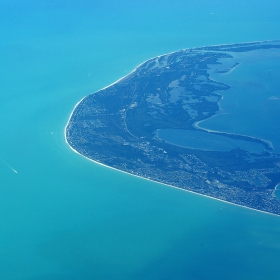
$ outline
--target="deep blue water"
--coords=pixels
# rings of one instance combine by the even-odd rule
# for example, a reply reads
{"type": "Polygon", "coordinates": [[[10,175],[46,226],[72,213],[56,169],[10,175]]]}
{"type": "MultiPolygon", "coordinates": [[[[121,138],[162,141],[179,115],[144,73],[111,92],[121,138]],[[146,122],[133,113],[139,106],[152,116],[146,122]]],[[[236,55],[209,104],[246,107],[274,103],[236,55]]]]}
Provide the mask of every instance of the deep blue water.
{"type": "Polygon", "coordinates": [[[207,131],[193,130],[167,129],[159,129],[157,133],[158,138],[178,146],[194,149],[204,150],[211,151],[229,151],[237,148],[244,149],[250,152],[255,153],[262,153],[266,148],[264,144],[259,142],[257,143],[249,140],[234,139],[227,136],[211,133],[205,132],[207,131]]]}
{"type": "Polygon", "coordinates": [[[228,74],[224,75],[218,74],[212,74],[211,77],[216,80],[230,85],[232,88],[226,91],[218,91],[224,97],[220,102],[220,112],[213,117],[199,123],[199,127],[223,132],[240,134],[263,139],[271,143],[276,152],[280,152],[280,136],[279,132],[280,126],[279,122],[277,121],[280,117],[280,93],[279,95],[280,82],[279,78],[280,72],[280,49],[273,50],[260,50],[249,52],[233,54],[235,57],[233,60],[239,61],[240,65],[228,74]]]}
{"type": "Polygon", "coordinates": [[[118,172],[95,164],[72,152],[64,140],[63,130],[74,105],[83,97],[113,82],[150,57],[188,47],[271,39],[279,39],[280,28],[279,15],[280,6],[278,1],[189,1],[183,0],[165,1],[105,1],[38,1],[2,0],[0,4],[0,57],[1,92],[0,97],[0,216],[0,278],[4,280],[99,279],[279,279],[280,218],[192,194],[118,172]]]}

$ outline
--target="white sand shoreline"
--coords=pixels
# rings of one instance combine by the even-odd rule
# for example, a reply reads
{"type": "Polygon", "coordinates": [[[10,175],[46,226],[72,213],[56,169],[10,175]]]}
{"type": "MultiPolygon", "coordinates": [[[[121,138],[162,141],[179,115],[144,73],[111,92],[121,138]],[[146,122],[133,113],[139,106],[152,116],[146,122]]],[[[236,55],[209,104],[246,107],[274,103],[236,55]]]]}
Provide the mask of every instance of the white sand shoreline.
{"type": "MultiPolygon", "coordinates": [[[[74,107],[69,117],[66,125],[64,129],[64,133],[65,143],[69,146],[71,150],[83,157],[95,163],[108,168],[133,176],[169,187],[177,189],[182,191],[186,191],[193,194],[205,197],[226,203],[232,205],[244,208],[262,213],[279,217],[280,215],[260,210],[241,205],[231,202],[199,193],[189,190],[181,188],[164,183],[159,182],[127,172],[118,169],[99,162],[85,156],[81,154],[76,150],[68,143],[66,135],[67,133],[67,128],[69,124],[71,118],[75,110],[80,103],[91,94],[89,94],[80,100],[74,107]]],[[[117,83],[134,73],[137,69],[150,60],[182,51],[191,50],[196,50],[209,47],[216,47],[225,46],[238,45],[247,44],[266,43],[277,42],[280,40],[270,40],[266,41],[259,41],[240,43],[226,44],[207,46],[198,47],[194,48],[188,48],[168,53],[153,57],[145,61],[132,70],[130,73],[122,77],[116,81],[95,92],[98,92],[112,86],[117,83]]],[[[201,128],[198,125],[201,121],[194,123],[194,126],[198,128],[210,132],[223,133],[218,131],[213,131],[201,128]]],[[[259,140],[266,142],[264,140],[260,139],[259,140]]],[[[267,142],[272,145],[269,141],[267,142]]]]}
{"type": "Polygon", "coordinates": [[[160,182],[137,175],[118,169],[99,162],[85,156],[81,154],[77,151],[71,147],[67,141],[67,140],[65,136],[65,141],[66,143],[70,148],[73,151],[77,154],[81,156],[94,163],[113,170],[124,173],[125,174],[140,178],[151,182],[156,183],[169,187],[174,188],[178,190],[189,192],[193,194],[205,197],[216,200],[222,202],[239,207],[245,208],[251,210],[266,214],[275,216],[279,217],[280,215],[264,211],[256,209],[241,205],[231,202],[217,198],[203,194],[199,193],[189,190],[178,187],[164,183],[160,182]]]}
{"type": "Polygon", "coordinates": [[[225,134],[229,135],[240,136],[250,138],[256,140],[257,140],[266,144],[273,150],[274,150],[274,148],[272,142],[269,141],[264,139],[259,138],[246,135],[242,135],[234,133],[225,132],[214,130],[209,129],[199,126],[199,122],[200,123],[209,119],[217,115],[214,115],[209,118],[204,120],[198,121],[193,124],[193,127],[199,130],[205,131],[210,133],[225,134]]]}
{"type": "MultiPolygon", "coordinates": [[[[107,165],[94,160],[85,156],[81,154],[70,145],[67,140],[66,133],[66,129],[74,111],[74,109],[71,113],[70,117],[64,130],[64,136],[65,142],[72,151],[90,161],[94,163],[113,170],[124,173],[125,174],[140,178],[151,182],[156,183],[169,187],[179,190],[188,192],[197,195],[205,197],[219,201],[225,203],[239,207],[262,213],[279,217],[280,215],[260,210],[241,205],[231,202],[224,200],[199,193],[189,190],[178,187],[164,183],[160,182],[147,178],[124,171],[107,165]]],[[[83,99],[78,103],[76,104],[75,108],[83,99]]]]}
{"type": "Polygon", "coordinates": [[[221,75],[227,75],[234,71],[235,69],[241,65],[241,63],[239,63],[233,67],[227,72],[221,75]]]}
{"type": "MultiPolygon", "coordinates": [[[[266,43],[279,42],[280,44],[280,40],[266,40],[264,41],[255,41],[251,42],[235,43],[222,44],[218,45],[203,46],[199,47],[187,48],[170,52],[155,56],[146,60],[137,66],[129,73],[123,76],[114,82],[102,88],[95,92],[95,93],[108,88],[119,82],[129,76],[133,73],[144,64],[149,61],[154,59],[159,58],[163,56],[169,55],[182,51],[194,50],[198,50],[204,48],[216,47],[227,46],[238,45],[249,44],[266,43]]],[[[86,96],[80,101],[76,104],[75,108],[82,100],[93,93],[90,93],[90,94],[86,96]]],[[[236,65],[234,68],[234,69],[239,66],[240,65],[236,65]]],[[[222,49],[221,52],[223,51],[222,49]]]]}

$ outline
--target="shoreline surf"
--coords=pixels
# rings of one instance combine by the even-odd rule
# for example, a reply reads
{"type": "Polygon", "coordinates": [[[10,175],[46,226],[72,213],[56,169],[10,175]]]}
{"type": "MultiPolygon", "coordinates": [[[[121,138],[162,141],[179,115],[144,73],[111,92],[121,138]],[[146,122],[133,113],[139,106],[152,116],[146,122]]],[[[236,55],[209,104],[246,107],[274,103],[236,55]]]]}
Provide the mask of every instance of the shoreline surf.
{"type": "Polygon", "coordinates": [[[118,169],[92,159],[87,157],[76,150],[69,144],[65,135],[64,133],[65,142],[68,146],[73,151],[77,154],[94,163],[107,168],[132,176],[146,180],[155,183],[159,184],[179,190],[188,192],[197,195],[216,200],[225,203],[239,207],[245,208],[250,210],[255,211],[266,214],[275,216],[280,217],[280,215],[269,212],[264,211],[253,208],[251,208],[247,206],[242,205],[231,202],[217,198],[203,194],[199,193],[189,190],[181,188],[175,186],[160,182],[144,177],[118,169]]]}
{"type": "MultiPolygon", "coordinates": [[[[83,98],[76,104],[71,112],[66,125],[64,129],[64,138],[66,143],[70,148],[71,150],[90,161],[105,167],[130,175],[159,184],[177,189],[205,197],[226,203],[255,211],[262,213],[280,217],[280,215],[273,213],[261,210],[238,204],[200,193],[182,188],[171,185],[154,180],[146,177],[142,177],[110,166],[92,159],[80,153],[76,150],[68,143],[67,138],[67,128],[70,122],[70,120],[73,115],[75,110],[80,103],[86,98],[91,95],[95,93],[91,93],[83,98]]],[[[182,51],[193,50],[197,50],[205,48],[217,47],[226,46],[230,46],[234,45],[237,46],[241,46],[247,44],[252,44],[278,42],[278,40],[268,40],[266,41],[259,41],[249,42],[234,44],[225,44],[217,45],[205,46],[194,48],[188,48],[164,54],[150,58],[145,61],[134,68],[131,72],[120,78],[114,82],[106,86],[95,92],[96,93],[108,88],[127,78],[143,65],[149,61],[158,58],[172,54],[182,51]]],[[[227,133],[211,130],[209,130],[199,126],[198,124],[204,121],[204,120],[193,123],[193,125],[196,129],[205,131],[232,135],[243,136],[260,141],[260,142],[264,143],[273,149],[273,144],[266,140],[254,137],[244,135],[240,135],[232,133],[227,133]]],[[[229,70],[232,71],[240,65],[236,65],[234,68],[229,70]]],[[[209,118],[214,116],[214,115],[209,118]]]]}

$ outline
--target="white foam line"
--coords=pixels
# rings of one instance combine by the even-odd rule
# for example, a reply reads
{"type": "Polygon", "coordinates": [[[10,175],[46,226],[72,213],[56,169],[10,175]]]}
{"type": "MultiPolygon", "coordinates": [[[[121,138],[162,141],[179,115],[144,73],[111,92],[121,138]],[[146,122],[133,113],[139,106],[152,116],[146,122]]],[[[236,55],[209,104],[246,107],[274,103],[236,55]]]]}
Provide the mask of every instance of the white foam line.
{"type": "MultiPolygon", "coordinates": [[[[223,113],[219,113],[214,115],[206,119],[199,121],[196,122],[192,124],[193,127],[210,133],[215,133],[231,135],[249,137],[247,138],[255,139],[267,144],[272,150],[276,150],[275,149],[272,142],[268,140],[260,138],[247,135],[232,133],[214,130],[209,129],[199,126],[199,124],[214,117],[218,115],[220,115],[223,113]]],[[[230,88],[232,88],[231,86],[217,80],[213,79],[212,75],[210,73],[209,80],[210,80],[217,83],[224,84],[228,86],[230,86],[230,88]]],[[[226,75],[233,71],[239,66],[242,64],[240,62],[239,64],[235,66],[228,72],[222,75],[226,75]]],[[[224,98],[222,94],[216,92],[221,98],[222,99],[224,98]]],[[[220,102],[218,102],[218,106],[220,110],[221,109],[220,102]]]]}
{"type": "Polygon", "coordinates": [[[73,148],[68,142],[66,136],[66,134],[64,134],[66,144],[70,147],[70,149],[80,156],[85,158],[90,161],[94,163],[113,170],[129,175],[146,180],[152,182],[156,183],[169,187],[174,188],[178,190],[184,191],[197,195],[205,197],[216,200],[221,202],[240,207],[255,211],[262,213],[279,217],[279,215],[277,214],[272,213],[256,209],[252,208],[224,200],[210,196],[196,192],[178,187],[164,183],[149,179],[145,177],[143,177],[112,167],[94,160],[90,158],[83,155],[73,148]]]}
{"type": "MultiPolygon", "coordinates": [[[[251,45],[263,43],[275,43],[280,42],[280,40],[264,40],[260,41],[252,41],[237,43],[231,43],[215,45],[210,45],[198,47],[190,48],[187,49],[197,49],[204,48],[225,46],[240,46],[247,44],[251,44],[251,45]]],[[[221,51],[223,51],[222,49],[221,51]]]]}
{"type": "MultiPolygon", "coordinates": [[[[108,88],[118,83],[122,80],[128,77],[144,64],[149,61],[154,59],[169,55],[182,51],[195,50],[199,50],[203,48],[218,47],[225,46],[240,45],[247,44],[266,43],[275,42],[280,42],[280,40],[266,40],[262,41],[258,41],[239,43],[232,43],[216,45],[205,46],[188,48],[183,49],[159,55],[148,59],[134,68],[132,71],[124,76],[123,76],[114,82],[106,86],[95,92],[95,93],[108,88]]],[[[75,105],[74,110],[80,102],[81,104],[81,101],[87,97],[88,96],[86,96],[75,105]]],[[[219,52],[223,52],[223,50],[219,50],[219,52]]],[[[236,68],[238,66],[237,64],[236,68]]],[[[89,94],[90,95],[94,93],[89,94]]]]}
{"type": "Polygon", "coordinates": [[[205,197],[219,201],[225,203],[239,207],[245,208],[251,210],[266,214],[275,216],[279,217],[280,215],[268,212],[265,211],[252,208],[242,205],[231,202],[217,198],[207,195],[192,191],[192,190],[185,189],[171,185],[153,180],[143,177],[112,167],[94,160],[83,155],[78,152],[78,151],[71,147],[66,138],[66,143],[70,148],[70,149],[79,155],[94,163],[113,170],[129,175],[146,180],[151,182],[156,183],[169,187],[179,190],[184,191],[197,195],[205,197]]]}
{"type": "MultiPolygon", "coordinates": [[[[210,133],[212,132],[222,134],[233,135],[240,136],[244,136],[249,138],[258,140],[265,143],[273,150],[275,150],[275,149],[271,141],[264,139],[247,135],[242,135],[234,133],[225,132],[214,130],[209,129],[199,126],[199,124],[214,117],[218,115],[220,115],[223,113],[213,115],[210,117],[206,119],[193,123],[192,126],[200,130],[202,130],[210,133]]],[[[209,78],[210,80],[215,82],[218,83],[222,83],[218,81],[212,78],[210,74],[209,78]]],[[[224,98],[221,94],[216,92],[221,98],[222,99],[224,98]]],[[[218,101],[218,106],[220,110],[221,108],[220,103],[218,101]]],[[[241,62],[239,65],[235,66],[233,70],[241,64],[241,62]]],[[[229,85],[226,84],[228,87],[229,85]]],[[[224,84],[226,83],[223,83],[224,84]]]]}
{"type": "Polygon", "coordinates": [[[6,162],[2,159],[0,159],[5,165],[15,173],[17,174],[18,173],[17,170],[16,170],[12,167],[6,162]]]}
{"type": "MultiPolygon", "coordinates": [[[[149,181],[161,184],[179,190],[184,191],[212,199],[225,203],[236,206],[244,208],[262,213],[279,217],[279,215],[272,213],[256,209],[241,205],[231,202],[217,198],[202,194],[189,190],[170,185],[169,185],[165,183],[159,182],[137,175],[124,171],[118,169],[104,164],[87,157],[81,154],[76,150],[68,143],[66,135],[67,131],[67,128],[71,118],[74,112],[77,107],[87,96],[86,96],[80,100],[74,107],[74,108],[71,113],[66,125],[64,129],[64,136],[66,144],[70,147],[70,149],[79,155],[95,163],[105,167],[108,168],[133,176],[149,181]]],[[[188,48],[168,53],[153,57],[145,61],[139,65],[133,70],[128,74],[122,77],[116,81],[105,87],[96,92],[98,92],[107,88],[119,82],[133,73],[140,67],[144,64],[150,60],[175,53],[181,51],[192,50],[196,50],[201,48],[212,47],[226,46],[235,45],[233,44],[223,44],[219,45],[205,46],[194,48],[188,48]]],[[[280,40],[272,40],[270,41],[259,41],[240,43],[238,44],[245,44],[252,43],[250,44],[258,43],[262,43],[275,42],[280,40]]],[[[198,122],[194,124],[197,125],[198,122]]]]}
{"type": "Polygon", "coordinates": [[[239,64],[233,67],[227,72],[222,74],[223,75],[227,75],[233,72],[237,67],[241,65],[241,63],[239,63],[239,64]]]}
{"type": "Polygon", "coordinates": [[[273,146],[272,142],[269,141],[261,138],[253,137],[252,136],[239,134],[233,133],[224,132],[215,130],[207,129],[200,126],[199,127],[199,123],[203,122],[204,121],[208,120],[213,117],[218,115],[213,115],[213,116],[207,119],[195,122],[192,126],[200,130],[205,131],[211,133],[226,134],[228,135],[241,136],[257,140],[267,144],[270,148],[274,150],[274,146],[273,146]]]}

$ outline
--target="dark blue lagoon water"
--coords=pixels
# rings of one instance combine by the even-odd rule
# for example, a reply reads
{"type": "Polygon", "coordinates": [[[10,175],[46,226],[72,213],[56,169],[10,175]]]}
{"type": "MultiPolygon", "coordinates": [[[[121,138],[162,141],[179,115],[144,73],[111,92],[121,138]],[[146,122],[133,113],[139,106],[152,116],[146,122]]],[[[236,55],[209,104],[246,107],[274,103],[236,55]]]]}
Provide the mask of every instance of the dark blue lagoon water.
{"type": "Polygon", "coordinates": [[[280,116],[280,93],[279,95],[280,83],[279,77],[280,73],[280,50],[258,50],[256,51],[235,54],[231,53],[233,57],[233,61],[237,61],[241,64],[232,71],[225,75],[211,73],[214,70],[210,70],[211,77],[215,80],[228,84],[232,87],[230,90],[219,92],[224,98],[220,101],[220,110],[217,115],[204,121],[199,123],[199,127],[205,128],[211,130],[242,135],[246,135],[266,140],[271,143],[276,152],[280,152],[280,136],[279,132],[280,126],[279,122],[280,116]]]}
{"type": "Polygon", "coordinates": [[[234,139],[226,136],[207,132],[208,131],[192,130],[166,129],[161,129],[157,131],[157,136],[158,138],[175,145],[192,149],[196,149],[210,151],[229,151],[235,149],[244,149],[250,152],[255,153],[261,153],[266,149],[265,145],[261,143],[253,142],[249,140],[234,139]]]}
{"type": "Polygon", "coordinates": [[[201,1],[109,1],[33,1],[3,0],[0,4],[1,12],[0,27],[1,83],[0,106],[0,216],[0,278],[4,280],[101,279],[279,279],[280,217],[261,213],[192,194],[138,178],[95,164],[76,154],[66,144],[64,138],[64,128],[75,104],[83,97],[113,82],[150,57],[184,48],[206,45],[272,39],[280,39],[279,5],[278,1],[201,1]]]}
{"type": "Polygon", "coordinates": [[[246,150],[253,153],[261,153],[266,150],[266,146],[276,152],[280,152],[280,124],[278,120],[280,119],[280,96],[279,92],[280,86],[280,49],[264,49],[244,52],[227,52],[233,58],[224,58],[219,60],[220,65],[209,65],[209,73],[213,80],[221,82],[230,86],[230,90],[216,91],[221,97],[219,104],[219,110],[216,114],[205,120],[197,122],[194,126],[198,130],[160,129],[157,132],[157,137],[175,145],[195,149],[214,151],[229,151],[237,148],[246,150]],[[247,140],[231,138],[231,135],[248,136],[247,140]],[[225,73],[218,73],[217,70],[223,72],[224,69],[232,69],[225,73]]]}

